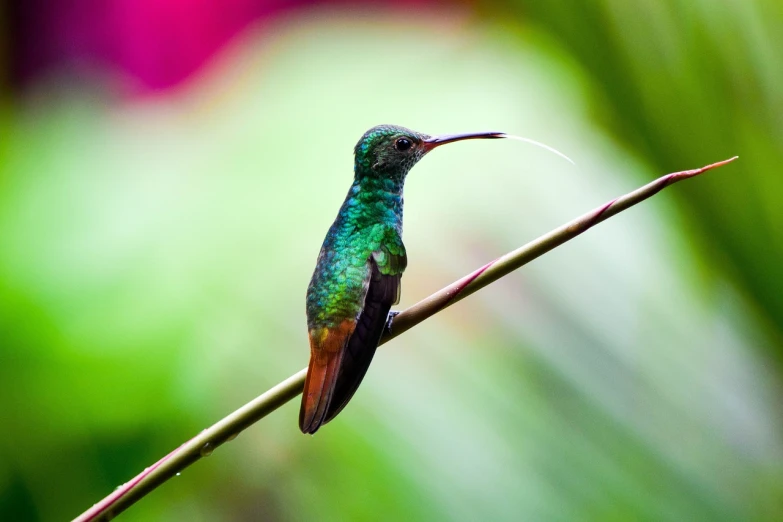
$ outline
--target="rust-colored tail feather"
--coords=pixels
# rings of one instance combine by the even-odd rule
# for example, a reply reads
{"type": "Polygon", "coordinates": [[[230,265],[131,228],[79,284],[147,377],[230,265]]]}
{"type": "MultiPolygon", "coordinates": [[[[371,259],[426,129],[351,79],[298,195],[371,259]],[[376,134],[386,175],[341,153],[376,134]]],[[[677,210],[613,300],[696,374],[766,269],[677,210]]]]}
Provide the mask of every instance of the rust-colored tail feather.
{"type": "Polygon", "coordinates": [[[339,361],[342,357],[342,351],[336,353],[324,354],[311,357],[303,393],[302,407],[300,411],[300,428],[303,433],[315,433],[320,426],[324,423],[337,378],[339,366],[339,361]]]}
{"type": "Polygon", "coordinates": [[[311,350],[311,357],[303,392],[302,405],[300,411],[300,428],[303,433],[315,433],[321,425],[326,422],[329,408],[335,389],[345,350],[345,346],[355,328],[356,321],[347,319],[336,328],[319,328],[309,331],[311,350]]]}

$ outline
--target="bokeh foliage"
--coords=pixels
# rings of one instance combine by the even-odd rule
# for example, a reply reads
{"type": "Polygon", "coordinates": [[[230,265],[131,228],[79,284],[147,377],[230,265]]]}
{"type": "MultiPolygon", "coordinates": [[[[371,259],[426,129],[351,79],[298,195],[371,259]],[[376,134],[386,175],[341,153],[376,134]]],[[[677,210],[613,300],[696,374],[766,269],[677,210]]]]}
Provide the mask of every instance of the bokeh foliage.
{"type": "MultiPolygon", "coordinates": [[[[688,187],[680,201],[698,232],[695,236],[709,261],[717,261],[739,286],[748,290],[759,307],[754,311],[772,323],[780,340],[780,326],[783,322],[783,279],[779,262],[783,257],[783,177],[772,173],[783,160],[783,62],[777,58],[782,47],[775,35],[783,18],[783,5],[776,1],[726,2],[671,0],[660,2],[628,2],[611,0],[570,5],[563,3],[518,2],[514,7],[548,32],[583,69],[606,103],[602,104],[603,119],[614,136],[664,170],[679,163],[709,158],[718,151],[733,150],[743,158],[742,184],[727,175],[706,187],[688,187]]],[[[773,349],[771,355],[780,357],[780,350],[773,349]]]]}
{"type": "Polygon", "coordinates": [[[466,143],[439,150],[413,170],[406,192],[406,244],[411,262],[403,283],[403,307],[411,304],[486,261],[660,174],[740,155],[736,164],[671,188],[384,346],[352,406],[313,438],[296,430],[297,404],[289,404],[122,515],[126,520],[521,520],[775,520],[783,517],[783,432],[780,409],[783,314],[780,159],[783,80],[774,30],[783,20],[776,2],[619,2],[578,3],[541,2],[483,3],[476,14],[463,10],[395,11],[381,5],[361,14],[341,8],[303,9],[287,18],[244,32],[188,82],[159,96],[131,100],[117,95],[122,76],[57,70],[5,99],[0,152],[0,520],[63,520],[75,515],[200,429],[307,364],[303,295],[322,237],[350,182],[351,145],[371,125],[389,121],[432,133],[497,129],[546,141],[577,159],[578,167],[516,142],[466,143]]]}

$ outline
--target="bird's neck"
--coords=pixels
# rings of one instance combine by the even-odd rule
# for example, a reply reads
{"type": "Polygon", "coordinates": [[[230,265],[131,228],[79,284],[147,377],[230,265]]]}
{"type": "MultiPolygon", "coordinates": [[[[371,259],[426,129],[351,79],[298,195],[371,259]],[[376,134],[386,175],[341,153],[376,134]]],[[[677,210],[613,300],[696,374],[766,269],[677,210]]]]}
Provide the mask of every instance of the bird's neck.
{"type": "Polygon", "coordinates": [[[403,210],[403,180],[383,179],[364,177],[356,177],[348,193],[341,214],[345,217],[377,223],[388,223],[401,229],[403,210]]]}

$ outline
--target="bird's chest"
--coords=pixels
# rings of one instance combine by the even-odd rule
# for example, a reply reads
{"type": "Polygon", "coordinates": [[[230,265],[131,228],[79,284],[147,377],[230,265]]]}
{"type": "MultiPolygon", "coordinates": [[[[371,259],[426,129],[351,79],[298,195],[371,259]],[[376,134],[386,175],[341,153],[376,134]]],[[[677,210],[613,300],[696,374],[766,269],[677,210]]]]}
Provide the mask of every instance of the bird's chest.
{"type": "Polygon", "coordinates": [[[307,314],[310,327],[330,327],[357,316],[361,309],[369,280],[370,268],[368,263],[373,251],[379,250],[386,231],[392,227],[400,236],[402,232],[402,196],[391,198],[382,198],[373,202],[349,197],[328,232],[321,249],[307,292],[307,314]]]}
{"type": "Polygon", "coordinates": [[[360,311],[366,288],[369,270],[367,263],[372,252],[365,232],[360,230],[349,236],[336,237],[331,240],[327,238],[320,253],[307,293],[307,314],[310,327],[334,326],[346,319],[356,317],[360,311]]]}

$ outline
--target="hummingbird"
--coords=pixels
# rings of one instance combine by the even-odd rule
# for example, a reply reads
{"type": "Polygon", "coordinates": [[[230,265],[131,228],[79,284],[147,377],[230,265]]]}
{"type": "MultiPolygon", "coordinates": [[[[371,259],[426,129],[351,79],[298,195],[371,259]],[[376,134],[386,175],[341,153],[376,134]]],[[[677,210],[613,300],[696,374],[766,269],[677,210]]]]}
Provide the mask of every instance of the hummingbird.
{"type": "Polygon", "coordinates": [[[303,433],[314,433],[343,409],[355,393],[368,369],[384,330],[391,328],[392,321],[398,312],[391,312],[391,306],[399,302],[402,275],[407,265],[407,255],[402,239],[403,209],[403,186],[409,170],[431,150],[444,144],[471,139],[506,138],[504,133],[487,132],[432,136],[394,125],[381,125],[369,129],[355,145],[354,180],[340,209],[324,240],[307,290],[306,309],[311,355],[305,383],[299,419],[300,428],[303,433]]]}

